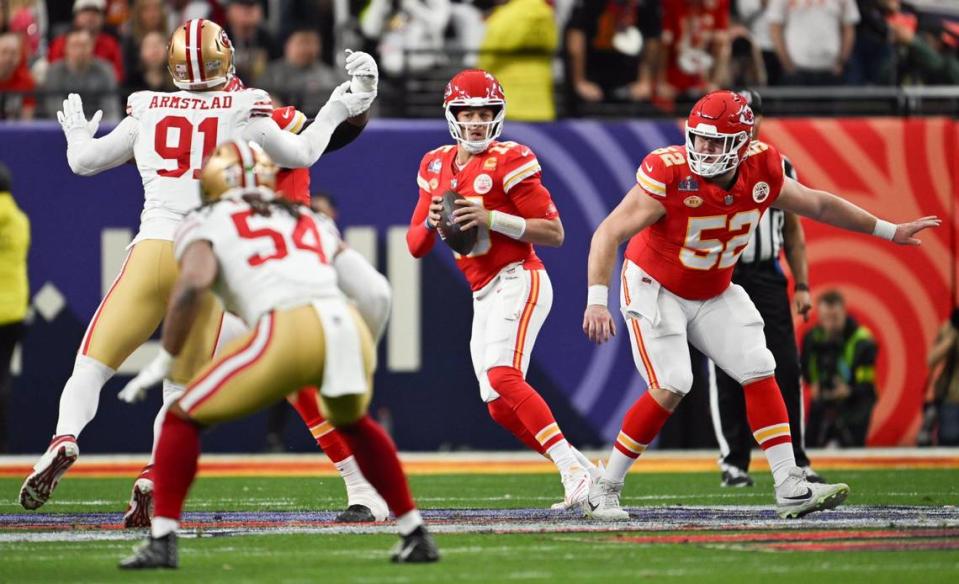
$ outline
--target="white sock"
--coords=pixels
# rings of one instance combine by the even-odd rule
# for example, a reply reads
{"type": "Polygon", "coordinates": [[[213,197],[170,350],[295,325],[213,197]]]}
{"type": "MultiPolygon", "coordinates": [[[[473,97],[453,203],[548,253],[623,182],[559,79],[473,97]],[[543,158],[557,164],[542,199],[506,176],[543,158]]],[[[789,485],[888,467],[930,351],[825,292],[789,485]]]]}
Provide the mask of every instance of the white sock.
{"type": "Polygon", "coordinates": [[[363,475],[355,459],[352,455],[334,464],[344,481],[348,492],[354,488],[368,486],[369,484],[363,475]]]}
{"type": "Polygon", "coordinates": [[[400,535],[405,536],[413,532],[418,527],[422,525],[423,521],[419,511],[414,508],[397,519],[397,527],[400,535]]]}
{"type": "Polygon", "coordinates": [[[591,468],[594,464],[574,446],[570,445],[571,452],[579,464],[585,469],[591,468]]]}
{"type": "Polygon", "coordinates": [[[608,459],[604,473],[603,478],[612,482],[623,482],[631,466],[635,463],[636,459],[626,456],[615,447],[611,449],[611,453],[608,459]]]}
{"type": "Polygon", "coordinates": [[[64,435],[69,434],[77,437],[84,428],[95,416],[97,410],[100,391],[107,381],[114,375],[115,371],[94,359],[83,355],[77,355],[72,375],[65,384],[60,400],[58,421],[56,429],[56,435],[64,435]]]}
{"type": "Polygon", "coordinates": [[[549,448],[546,452],[549,457],[559,469],[561,472],[565,472],[572,466],[577,464],[577,460],[573,453],[569,443],[564,439],[559,441],[549,448]]]}
{"type": "Polygon", "coordinates": [[[153,428],[153,442],[149,464],[151,465],[155,464],[155,457],[163,422],[170,407],[173,402],[182,395],[185,390],[183,386],[175,384],[168,380],[163,380],[163,403],[155,418],[153,428]]]}
{"type": "Polygon", "coordinates": [[[765,455],[769,464],[774,480],[774,485],[779,486],[788,477],[788,473],[790,469],[796,466],[792,444],[787,442],[770,447],[764,450],[765,455]]]}
{"type": "Polygon", "coordinates": [[[178,521],[176,520],[157,516],[152,519],[151,526],[151,535],[155,538],[161,538],[172,532],[176,532],[178,528],[178,521]]]}

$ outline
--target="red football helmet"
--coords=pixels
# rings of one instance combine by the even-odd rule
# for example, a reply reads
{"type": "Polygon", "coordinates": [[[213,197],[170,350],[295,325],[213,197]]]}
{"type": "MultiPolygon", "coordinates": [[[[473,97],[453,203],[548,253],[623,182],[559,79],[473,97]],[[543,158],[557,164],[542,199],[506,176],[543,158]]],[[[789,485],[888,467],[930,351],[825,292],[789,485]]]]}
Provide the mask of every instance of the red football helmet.
{"type": "Polygon", "coordinates": [[[473,154],[481,153],[501,134],[506,105],[505,97],[502,87],[492,74],[478,69],[467,69],[455,75],[446,86],[444,101],[445,114],[452,137],[468,151],[473,154]],[[456,114],[461,108],[486,107],[494,110],[494,119],[489,122],[478,122],[462,123],[457,120],[456,114]],[[469,140],[466,127],[485,124],[487,130],[485,139],[480,140],[469,140]]]}
{"type": "Polygon", "coordinates": [[[713,177],[734,169],[744,160],[750,143],[754,120],[754,115],[747,101],[739,94],[726,90],[710,92],[700,99],[693,107],[686,123],[686,146],[690,170],[703,177],[713,177]],[[694,148],[694,136],[722,140],[722,153],[699,153],[694,148]]]}

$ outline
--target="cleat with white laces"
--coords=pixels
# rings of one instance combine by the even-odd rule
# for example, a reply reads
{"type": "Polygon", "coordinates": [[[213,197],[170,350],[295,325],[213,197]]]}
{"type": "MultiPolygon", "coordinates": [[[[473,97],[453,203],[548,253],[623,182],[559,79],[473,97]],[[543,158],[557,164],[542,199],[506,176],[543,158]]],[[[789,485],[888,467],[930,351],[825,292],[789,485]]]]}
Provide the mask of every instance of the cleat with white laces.
{"type": "Polygon", "coordinates": [[[383,522],[388,518],[390,513],[388,505],[372,485],[367,484],[347,490],[348,508],[336,518],[336,522],[383,522]],[[364,507],[368,512],[368,518],[359,518],[356,507],[364,507]],[[351,510],[356,511],[351,514],[351,510]]]}
{"type": "Polygon", "coordinates": [[[787,479],[780,485],[775,488],[778,515],[784,519],[802,517],[810,513],[834,508],[840,505],[847,497],[849,493],[849,486],[843,483],[831,484],[810,482],[801,468],[795,467],[790,469],[787,479]]]}
{"type": "Polygon", "coordinates": [[[25,509],[32,510],[37,509],[47,502],[63,475],[76,461],[79,456],[79,449],[74,436],[70,435],[60,435],[53,438],[47,450],[33,467],[33,472],[27,477],[22,485],[19,496],[20,503],[25,509]]]}
{"type": "Polygon", "coordinates": [[[153,496],[154,484],[152,479],[140,476],[134,484],[129,504],[123,518],[124,528],[146,528],[151,526],[151,520],[153,513],[153,507],[154,503],[153,496]]]}
{"type": "MultiPolygon", "coordinates": [[[[561,473],[561,478],[564,489],[564,495],[563,508],[568,509],[581,505],[586,501],[589,491],[591,480],[589,472],[577,463],[569,467],[565,472],[561,473]]],[[[557,508],[554,504],[553,508],[557,508]]]]}
{"type": "Polygon", "coordinates": [[[587,499],[582,506],[584,513],[587,517],[601,521],[607,521],[612,522],[629,520],[630,516],[620,505],[620,496],[625,482],[613,482],[602,477],[591,483],[587,499]]]}

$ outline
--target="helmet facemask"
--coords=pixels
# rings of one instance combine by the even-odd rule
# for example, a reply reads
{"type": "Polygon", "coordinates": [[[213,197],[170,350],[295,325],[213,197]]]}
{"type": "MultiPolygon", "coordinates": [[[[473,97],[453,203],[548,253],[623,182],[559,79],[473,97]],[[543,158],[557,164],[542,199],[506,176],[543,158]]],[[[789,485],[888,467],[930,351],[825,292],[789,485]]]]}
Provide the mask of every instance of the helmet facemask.
{"type": "Polygon", "coordinates": [[[740,152],[750,141],[750,134],[744,131],[733,134],[719,133],[714,126],[701,123],[695,128],[691,128],[687,122],[686,127],[686,149],[690,169],[696,174],[705,178],[717,176],[734,169],[741,163],[740,152]],[[699,153],[694,148],[694,136],[715,139],[721,139],[723,143],[722,151],[718,153],[699,153]]]}
{"type": "Polygon", "coordinates": [[[476,100],[456,100],[447,105],[445,109],[445,116],[447,120],[451,136],[470,154],[479,154],[485,151],[493,141],[501,135],[505,113],[505,102],[501,100],[478,99],[476,100]],[[460,122],[457,118],[458,113],[462,110],[469,108],[487,108],[493,110],[494,114],[493,119],[487,122],[481,121],[460,122]],[[478,140],[469,140],[469,128],[478,126],[486,128],[485,138],[478,140]]]}

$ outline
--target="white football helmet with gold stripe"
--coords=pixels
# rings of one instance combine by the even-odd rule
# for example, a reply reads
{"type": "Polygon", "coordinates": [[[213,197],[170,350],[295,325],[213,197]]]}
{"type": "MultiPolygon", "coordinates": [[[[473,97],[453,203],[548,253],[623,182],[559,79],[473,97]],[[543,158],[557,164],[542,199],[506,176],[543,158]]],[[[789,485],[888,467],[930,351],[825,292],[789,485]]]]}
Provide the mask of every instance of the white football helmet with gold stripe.
{"type": "Polygon", "coordinates": [[[234,48],[224,29],[214,22],[206,19],[194,19],[186,22],[173,32],[168,47],[168,69],[176,86],[181,89],[193,91],[209,89],[224,84],[232,78],[234,73],[234,48]]]}
{"type": "Polygon", "coordinates": [[[232,140],[219,145],[209,157],[200,173],[201,196],[205,204],[221,199],[230,191],[236,189],[255,190],[261,187],[275,190],[278,167],[258,144],[240,140],[232,140]]]}

